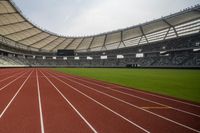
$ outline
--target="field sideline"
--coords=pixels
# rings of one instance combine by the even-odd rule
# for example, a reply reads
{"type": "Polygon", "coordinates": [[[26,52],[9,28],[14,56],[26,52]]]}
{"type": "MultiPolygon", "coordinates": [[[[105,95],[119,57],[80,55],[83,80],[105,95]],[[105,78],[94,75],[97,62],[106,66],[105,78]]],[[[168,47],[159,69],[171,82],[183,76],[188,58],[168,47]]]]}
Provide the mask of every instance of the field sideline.
{"type": "Polygon", "coordinates": [[[199,81],[200,77],[200,70],[195,70],[163,69],[128,69],[106,68],[56,68],[55,70],[67,73],[91,78],[121,85],[134,88],[141,89],[146,91],[155,92],[157,93],[175,97],[178,98],[196,102],[200,103],[200,85],[199,81]]]}

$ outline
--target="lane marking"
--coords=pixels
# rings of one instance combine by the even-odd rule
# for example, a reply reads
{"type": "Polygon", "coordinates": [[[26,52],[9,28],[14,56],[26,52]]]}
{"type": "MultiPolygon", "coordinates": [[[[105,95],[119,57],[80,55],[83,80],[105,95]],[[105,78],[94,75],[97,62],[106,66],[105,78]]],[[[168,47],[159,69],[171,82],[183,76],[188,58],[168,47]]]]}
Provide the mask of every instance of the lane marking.
{"type": "Polygon", "coordinates": [[[4,70],[4,73],[0,75],[1,76],[5,76],[3,75],[15,73],[15,71],[11,71],[5,72],[4,70]]]}
{"type": "MultiPolygon", "coordinates": [[[[169,100],[176,102],[177,102],[188,105],[200,108],[200,105],[198,105],[182,101],[171,98],[165,97],[163,96],[150,93],[139,90],[129,88],[113,84],[105,82],[107,85],[111,85],[116,87],[126,89],[124,90],[129,90],[135,92],[133,91],[137,92],[153,96],[169,100]]],[[[94,79],[85,78],[84,76],[85,79],[83,79],[88,81],[88,79],[91,83],[91,80],[97,81],[98,82],[102,82],[94,79]]],[[[63,73],[59,72],[59,74],[61,74],[65,76],[63,77],[68,76],[70,76],[63,73]]],[[[82,77],[76,76],[77,79],[78,77],[78,79],[82,77]]],[[[58,72],[53,71],[55,72],[53,73],[58,73],[58,72]]],[[[72,77],[74,76],[69,75],[72,77]]],[[[99,84],[101,83],[97,83],[99,84]]],[[[110,88],[109,86],[108,88],[110,88]]]]}
{"type": "Polygon", "coordinates": [[[20,87],[13,97],[9,102],[2,112],[1,111],[0,118],[1,119],[4,114],[13,101],[19,93],[27,81],[31,75],[33,71],[32,71],[25,80],[20,87]]]}
{"type": "MultiPolygon", "coordinates": [[[[195,116],[200,118],[200,115],[190,112],[180,109],[174,107],[164,104],[154,101],[144,98],[142,98],[142,97],[131,94],[126,93],[115,89],[113,89],[109,87],[104,86],[99,84],[94,83],[90,81],[86,81],[79,78],[76,78],[72,76],[68,76],[74,79],[77,79],[87,83],[99,86],[107,89],[110,90],[123,94],[133,97],[146,101],[156,104],[163,106],[167,106],[174,110],[185,113],[191,115],[195,116]]],[[[64,75],[63,78],[65,78],[64,75]]]]}
{"type": "Polygon", "coordinates": [[[191,106],[200,108],[200,105],[196,105],[191,103],[185,102],[178,100],[166,97],[154,94],[146,92],[142,92],[142,91],[128,88],[120,86],[117,87],[121,88],[132,91],[134,92],[134,91],[145,94],[153,96],[160,98],[166,99],[172,101],[177,102],[191,106]]]}
{"type": "Polygon", "coordinates": [[[81,118],[90,128],[94,133],[97,133],[96,129],[85,119],[82,115],[74,106],[63,94],[60,90],[59,92],[59,90],[51,81],[48,77],[46,77],[47,76],[43,74],[43,72],[39,71],[41,72],[52,86],[53,86],[64,99],[75,111],[81,118]]]}
{"type": "MultiPolygon", "coordinates": [[[[199,131],[188,126],[175,121],[160,115],[150,111],[142,108],[133,104],[130,103],[118,98],[105,93],[97,90],[93,88],[88,86],[75,81],[71,81],[81,85],[86,87],[97,92],[112,98],[116,100],[124,103],[136,108],[144,111],[150,114],[154,115],[163,119],[171,122],[183,127],[193,131],[195,132],[199,132],[199,131]]],[[[66,83],[63,81],[66,85],[68,83],[66,83]]],[[[72,79],[67,79],[70,80],[72,79]]],[[[52,75],[51,73],[50,75],[52,75]]],[[[70,84],[69,86],[71,86],[70,84]]]]}
{"type": "Polygon", "coordinates": [[[16,73],[15,74],[5,78],[1,80],[0,81],[1,82],[2,82],[10,78],[15,77],[18,75],[21,75],[19,74],[23,73],[23,70],[22,72],[16,73]]]}
{"type": "Polygon", "coordinates": [[[0,87],[0,91],[1,91],[14,82],[23,76],[27,73],[29,72],[24,72],[23,74],[10,82],[1,88],[0,87]]]}
{"type": "Polygon", "coordinates": [[[39,108],[40,116],[40,121],[41,129],[41,133],[44,133],[44,126],[43,115],[41,101],[40,88],[38,76],[38,71],[36,68],[36,75],[37,85],[38,99],[39,108]]]}
{"type": "Polygon", "coordinates": [[[153,107],[150,106],[148,107],[142,107],[140,108],[147,109],[172,109],[169,107],[161,107],[151,106],[153,107]]]}
{"type": "Polygon", "coordinates": [[[151,133],[145,129],[137,124],[133,122],[127,118],[116,112],[111,109],[103,104],[99,102],[91,97],[80,91],[74,87],[68,84],[62,80],[61,80],[58,78],[52,75],[53,77],[66,85],[79,93],[83,95],[94,102],[106,109],[118,116],[124,120],[128,122],[138,128],[142,130],[147,133],[151,133]]]}

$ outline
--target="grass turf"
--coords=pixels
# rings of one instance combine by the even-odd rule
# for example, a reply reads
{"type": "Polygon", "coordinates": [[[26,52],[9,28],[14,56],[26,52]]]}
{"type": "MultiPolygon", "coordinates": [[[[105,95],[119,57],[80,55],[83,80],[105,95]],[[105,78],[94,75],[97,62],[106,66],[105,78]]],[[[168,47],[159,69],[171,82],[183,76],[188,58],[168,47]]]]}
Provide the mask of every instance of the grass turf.
{"type": "Polygon", "coordinates": [[[196,102],[200,103],[200,70],[189,70],[167,69],[127,69],[107,68],[56,68],[56,70],[67,73],[82,76],[91,78],[117,84],[123,85],[125,86],[139,89],[162,94],[172,96],[178,98],[196,102]]]}

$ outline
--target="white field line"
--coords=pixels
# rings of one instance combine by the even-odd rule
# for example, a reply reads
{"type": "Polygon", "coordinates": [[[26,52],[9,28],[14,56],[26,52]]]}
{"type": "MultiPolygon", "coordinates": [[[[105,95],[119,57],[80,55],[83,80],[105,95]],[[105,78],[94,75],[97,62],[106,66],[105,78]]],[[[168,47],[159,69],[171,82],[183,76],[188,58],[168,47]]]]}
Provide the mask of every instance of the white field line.
{"type": "Polygon", "coordinates": [[[149,95],[156,97],[161,98],[172,101],[179,103],[180,103],[191,106],[200,108],[200,105],[198,105],[186,102],[174,99],[162,96],[150,93],[141,91],[139,90],[132,89],[121,86],[114,85],[117,87],[122,88],[128,90],[137,92],[149,95]]]}
{"type": "Polygon", "coordinates": [[[180,126],[196,132],[200,132],[199,131],[188,126],[175,121],[165,117],[152,112],[148,110],[144,109],[140,107],[127,102],[123,100],[118,98],[105,93],[97,90],[93,88],[88,86],[75,81],[74,82],[78,84],[86,87],[92,90],[107,96],[112,98],[116,100],[131,106],[144,111],[158,117],[171,122],[180,126]]]}
{"type": "Polygon", "coordinates": [[[97,133],[96,129],[85,119],[82,115],[74,106],[63,94],[63,93],[59,91],[59,90],[51,81],[48,77],[45,76],[47,75],[45,75],[40,71],[45,77],[48,81],[57,91],[63,98],[74,110],[81,118],[90,128],[94,133],[97,133]]]}
{"type": "Polygon", "coordinates": [[[22,72],[16,73],[15,74],[5,78],[1,80],[0,81],[1,82],[2,82],[10,78],[15,77],[18,75],[21,75],[19,74],[23,73],[23,70],[22,72]]]}
{"type": "MultiPolygon", "coordinates": [[[[129,90],[135,92],[133,91],[137,92],[149,95],[161,98],[176,102],[188,105],[196,107],[199,107],[200,109],[200,105],[198,105],[186,102],[178,100],[171,98],[166,97],[159,95],[154,94],[146,92],[140,90],[132,89],[126,87],[120,86],[110,83],[106,83],[106,84],[111,85],[116,87],[126,89],[124,90],[129,90]]],[[[65,77],[66,75],[66,74],[59,72],[59,73],[60,74],[64,75],[65,77]]],[[[98,81],[94,79],[93,79],[91,80],[98,81]]],[[[58,72],[57,72],[54,71],[55,74],[56,72],[57,74],[58,72]]],[[[76,77],[78,77],[77,75],[76,77]]]]}
{"type": "MultiPolygon", "coordinates": [[[[159,95],[154,94],[146,92],[140,90],[132,89],[126,87],[120,86],[110,83],[106,83],[106,84],[114,86],[120,88],[131,91],[136,92],[137,92],[149,95],[156,97],[165,99],[176,102],[184,104],[191,106],[197,107],[200,108],[200,105],[198,105],[186,102],[178,100],[171,98],[166,97],[159,95]]],[[[65,74],[60,72],[55,72],[54,70],[54,73],[58,73],[63,75],[64,77],[69,76],[65,74]]],[[[96,81],[98,80],[92,79],[90,79],[96,81]]],[[[78,77],[80,76],[75,76],[78,77]]]]}
{"type": "MultiPolygon", "coordinates": [[[[149,102],[163,106],[166,106],[170,108],[171,109],[184,113],[194,116],[199,117],[200,119],[200,115],[193,113],[180,109],[174,107],[164,104],[162,104],[162,103],[150,100],[149,99],[138,96],[124,92],[114,89],[113,89],[109,87],[104,86],[99,84],[94,83],[90,81],[88,81],[78,78],[72,77],[74,76],[69,76],[70,78],[79,80],[87,83],[95,85],[100,87],[105,88],[109,90],[113,91],[126,95],[136,98],[141,99],[141,100],[149,102]]],[[[66,79],[70,80],[69,78],[66,79]]],[[[56,73],[55,75],[57,75],[56,73]]],[[[65,78],[64,76],[63,78],[65,78]]]]}
{"type": "Polygon", "coordinates": [[[79,93],[91,100],[99,105],[113,113],[121,118],[126,121],[135,126],[143,131],[147,133],[151,133],[145,129],[137,124],[126,118],[120,114],[114,111],[108,107],[101,103],[97,101],[91,97],[80,91],[74,87],[68,84],[62,80],[58,78],[57,77],[52,75],[53,77],[66,85],[79,93]]]}
{"type": "Polygon", "coordinates": [[[41,129],[41,133],[44,133],[44,124],[43,117],[42,108],[41,101],[40,88],[38,77],[38,71],[36,68],[36,75],[37,85],[38,99],[39,108],[40,116],[40,121],[41,129]]]}
{"type": "Polygon", "coordinates": [[[0,91],[1,91],[14,82],[20,78],[28,72],[24,72],[23,74],[10,82],[1,88],[0,87],[0,91]]]}
{"type": "Polygon", "coordinates": [[[13,97],[9,102],[2,112],[1,111],[0,118],[1,119],[3,115],[11,104],[15,98],[21,90],[31,75],[33,71],[32,71],[25,80],[20,87],[13,97]]]}

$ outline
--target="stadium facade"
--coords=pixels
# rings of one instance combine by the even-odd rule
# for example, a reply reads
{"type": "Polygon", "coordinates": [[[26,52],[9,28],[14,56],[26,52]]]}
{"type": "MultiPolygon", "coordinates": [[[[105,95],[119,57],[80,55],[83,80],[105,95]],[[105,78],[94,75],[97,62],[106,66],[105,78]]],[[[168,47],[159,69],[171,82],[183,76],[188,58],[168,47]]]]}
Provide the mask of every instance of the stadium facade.
{"type": "Polygon", "coordinates": [[[145,23],[127,28],[91,36],[71,37],[61,36],[38,27],[28,20],[11,0],[0,0],[0,66],[29,66],[72,67],[178,67],[182,68],[191,67],[200,67],[200,5],[197,5],[176,13],[145,23]],[[73,50],[76,54],[72,56],[57,56],[57,50],[73,50]]]}

